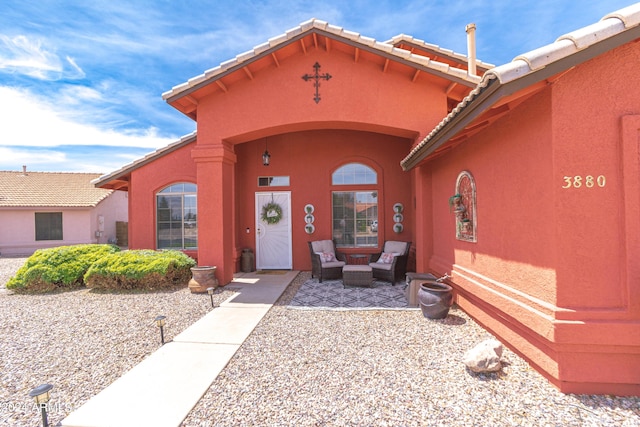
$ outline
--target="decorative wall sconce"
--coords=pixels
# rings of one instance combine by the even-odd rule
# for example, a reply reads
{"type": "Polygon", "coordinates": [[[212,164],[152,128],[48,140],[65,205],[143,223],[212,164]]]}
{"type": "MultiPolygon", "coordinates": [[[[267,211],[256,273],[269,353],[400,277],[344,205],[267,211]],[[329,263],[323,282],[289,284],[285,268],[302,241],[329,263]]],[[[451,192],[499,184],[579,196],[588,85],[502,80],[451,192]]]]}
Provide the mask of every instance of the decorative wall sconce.
{"type": "Polygon", "coordinates": [[[393,205],[394,216],[393,217],[394,222],[393,229],[394,233],[401,233],[403,230],[403,225],[402,223],[404,218],[402,213],[404,209],[403,205],[401,203],[397,203],[393,205]]]}
{"type": "Polygon", "coordinates": [[[33,397],[36,403],[41,409],[43,427],[48,427],[47,411],[46,410],[47,403],[50,399],[50,390],[54,387],[50,384],[43,384],[32,390],[29,394],[30,397],[33,397]]]}
{"type": "Polygon", "coordinates": [[[155,318],[156,325],[159,327],[161,336],[161,342],[163,346],[165,344],[164,337],[163,328],[166,322],[166,316],[160,315],[155,318]]]}
{"type": "Polygon", "coordinates": [[[271,156],[268,151],[267,146],[268,148],[267,140],[265,137],[265,150],[262,156],[263,165],[265,166],[269,166],[270,162],[270,158],[271,156]]]}

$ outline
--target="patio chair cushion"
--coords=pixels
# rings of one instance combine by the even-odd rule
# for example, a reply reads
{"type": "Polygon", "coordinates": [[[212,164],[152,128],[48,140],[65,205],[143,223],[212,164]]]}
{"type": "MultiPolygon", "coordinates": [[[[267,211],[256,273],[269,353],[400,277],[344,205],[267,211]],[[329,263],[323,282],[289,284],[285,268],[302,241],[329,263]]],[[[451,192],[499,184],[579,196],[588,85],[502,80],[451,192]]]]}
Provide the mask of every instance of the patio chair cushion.
{"type": "Polygon", "coordinates": [[[322,263],[322,267],[323,269],[330,268],[342,267],[345,266],[346,263],[342,261],[340,261],[334,260],[336,261],[328,262],[324,262],[322,263]]]}
{"type": "Polygon", "coordinates": [[[383,251],[384,252],[389,253],[404,254],[406,251],[407,246],[407,242],[397,241],[387,241],[384,246],[383,251]]]}
{"type": "Polygon", "coordinates": [[[374,263],[371,263],[368,265],[374,269],[377,269],[390,271],[392,268],[393,264],[391,263],[385,263],[378,262],[374,263]]]}
{"type": "Polygon", "coordinates": [[[315,241],[311,242],[313,249],[314,253],[328,253],[335,254],[333,241],[331,240],[318,240],[320,241],[315,241]]]}

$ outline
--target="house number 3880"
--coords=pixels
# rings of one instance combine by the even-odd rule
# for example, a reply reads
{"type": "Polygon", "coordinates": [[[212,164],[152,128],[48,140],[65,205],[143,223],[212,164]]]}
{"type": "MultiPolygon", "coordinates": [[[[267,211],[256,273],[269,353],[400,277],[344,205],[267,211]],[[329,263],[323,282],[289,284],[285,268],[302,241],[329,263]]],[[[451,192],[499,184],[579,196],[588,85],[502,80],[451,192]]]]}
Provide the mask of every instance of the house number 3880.
{"type": "Polygon", "coordinates": [[[578,175],[574,176],[563,176],[564,184],[562,188],[566,189],[571,188],[579,188],[584,187],[588,188],[601,187],[599,188],[605,187],[606,183],[606,178],[603,174],[596,177],[590,175],[584,176],[585,177],[578,175]]]}

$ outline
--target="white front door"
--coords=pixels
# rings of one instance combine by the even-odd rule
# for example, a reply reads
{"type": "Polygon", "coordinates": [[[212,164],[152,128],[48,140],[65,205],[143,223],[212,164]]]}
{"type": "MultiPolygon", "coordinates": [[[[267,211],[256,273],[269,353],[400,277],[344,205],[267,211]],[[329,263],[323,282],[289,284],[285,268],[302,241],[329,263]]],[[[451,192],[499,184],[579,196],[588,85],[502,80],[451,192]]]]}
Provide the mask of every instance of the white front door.
{"type": "Polygon", "coordinates": [[[258,270],[267,269],[292,269],[292,244],[290,210],[291,212],[291,192],[260,192],[255,194],[256,224],[256,266],[258,270]]]}

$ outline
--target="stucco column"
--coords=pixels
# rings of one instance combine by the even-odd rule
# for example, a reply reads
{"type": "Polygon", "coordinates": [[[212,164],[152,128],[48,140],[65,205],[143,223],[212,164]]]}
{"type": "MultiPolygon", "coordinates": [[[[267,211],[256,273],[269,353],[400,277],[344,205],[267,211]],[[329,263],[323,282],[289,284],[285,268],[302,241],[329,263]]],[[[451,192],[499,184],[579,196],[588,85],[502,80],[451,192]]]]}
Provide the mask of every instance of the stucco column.
{"type": "Polygon", "coordinates": [[[192,150],[192,157],[196,164],[197,173],[198,215],[198,265],[203,266],[217,266],[217,278],[222,286],[233,280],[234,266],[234,202],[233,189],[234,169],[237,159],[231,144],[221,141],[220,143],[197,147],[192,150]]]}
{"type": "Polygon", "coordinates": [[[430,260],[433,254],[433,237],[432,218],[433,212],[431,186],[431,176],[429,171],[424,167],[420,166],[413,169],[412,174],[413,185],[415,190],[414,194],[415,200],[415,230],[416,262],[416,272],[430,272],[430,260]]]}

